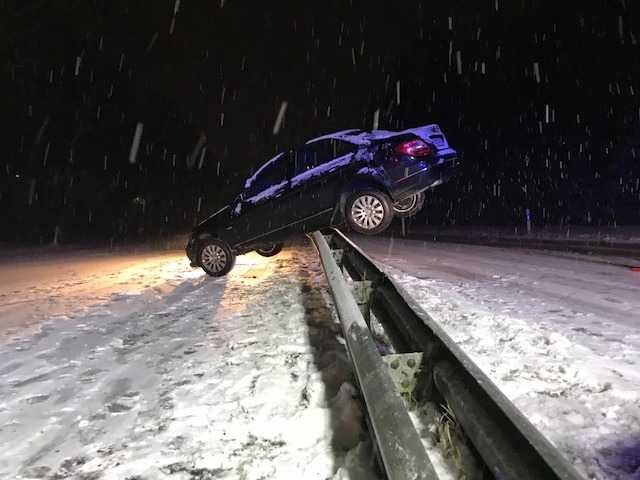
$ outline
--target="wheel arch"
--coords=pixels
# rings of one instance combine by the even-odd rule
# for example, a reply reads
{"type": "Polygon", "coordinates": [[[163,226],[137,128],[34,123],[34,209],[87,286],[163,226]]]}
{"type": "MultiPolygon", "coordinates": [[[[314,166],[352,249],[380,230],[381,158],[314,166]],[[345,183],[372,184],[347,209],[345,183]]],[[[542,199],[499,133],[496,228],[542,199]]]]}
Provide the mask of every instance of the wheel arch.
{"type": "Polygon", "coordinates": [[[383,179],[378,177],[363,175],[358,175],[346,183],[341,190],[339,201],[340,211],[344,216],[347,198],[353,193],[359,190],[370,188],[376,189],[381,191],[393,199],[389,188],[385,183],[383,179]]]}
{"type": "Polygon", "coordinates": [[[217,235],[213,234],[209,232],[200,232],[195,234],[194,233],[194,238],[198,240],[210,238],[217,238],[217,235]]]}

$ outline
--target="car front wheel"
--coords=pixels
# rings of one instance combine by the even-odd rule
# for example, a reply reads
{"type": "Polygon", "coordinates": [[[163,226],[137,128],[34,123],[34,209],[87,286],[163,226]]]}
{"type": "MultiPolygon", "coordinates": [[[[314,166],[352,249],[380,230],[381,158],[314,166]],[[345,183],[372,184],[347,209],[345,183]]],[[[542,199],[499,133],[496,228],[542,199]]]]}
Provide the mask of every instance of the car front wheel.
{"type": "Polygon", "coordinates": [[[352,194],[348,199],[345,206],[345,214],[348,225],[356,232],[367,235],[375,235],[385,230],[390,224],[393,218],[392,202],[388,195],[378,190],[367,190],[352,194]]]}
{"type": "Polygon", "coordinates": [[[200,246],[198,256],[198,263],[203,270],[209,275],[215,277],[225,276],[233,267],[235,263],[235,256],[226,242],[219,239],[205,239],[200,246]]]}
{"type": "Polygon", "coordinates": [[[264,257],[271,257],[276,255],[282,251],[283,245],[282,243],[278,243],[274,244],[260,248],[256,248],[255,252],[264,257]]]}

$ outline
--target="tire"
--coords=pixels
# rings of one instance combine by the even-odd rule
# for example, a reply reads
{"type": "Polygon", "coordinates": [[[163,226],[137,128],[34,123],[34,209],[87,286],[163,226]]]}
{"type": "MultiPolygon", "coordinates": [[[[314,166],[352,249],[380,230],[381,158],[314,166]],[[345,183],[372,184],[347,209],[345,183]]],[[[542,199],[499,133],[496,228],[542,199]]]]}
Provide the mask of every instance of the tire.
{"type": "Polygon", "coordinates": [[[392,221],[394,214],[390,197],[386,193],[373,189],[369,189],[352,194],[347,200],[345,207],[345,216],[347,224],[352,230],[365,235],[374,235],[380,233],[388,228],[392,221]]]}
{"type": "Polygon", "coordinates": [[[270,246],[262,248],[258,248],[254,251],[260,255],[264,257],[271,257],[276,255],[282,251],[283,245],[282,243],[274,243],[276,244],[271,244],[270,246]]]}
{"type": "Polygon", "coordinates": [[[219,239],[212,238],[202,241],[198,250],[197,262],[200,267],[209,275],[213,277],[220,277],[226,275],[233,267],[235,263],[235,256],[231,249],[227,243],[219,239]]]}
{"type": "Polygon", "coordinates": [[[394,202],[393,207],[395,217],[404,218],[411,217],[418,213],[422,208],[424,201],[425,197],[423,193],[419,193],[398,202],[394,202]]]}

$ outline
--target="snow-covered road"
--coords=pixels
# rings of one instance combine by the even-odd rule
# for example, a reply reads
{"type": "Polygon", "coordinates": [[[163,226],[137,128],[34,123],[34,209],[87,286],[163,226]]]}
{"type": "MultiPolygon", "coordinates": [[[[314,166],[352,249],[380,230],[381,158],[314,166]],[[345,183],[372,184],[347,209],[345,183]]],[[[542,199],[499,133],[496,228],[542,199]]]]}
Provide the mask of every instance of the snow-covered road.
{"type": "MultiPolygon", "coordinates": [[[[361,427],[362,412],[351,384],[353,379],[315,251],[302,241],[271,260],[247,254],[226,279],[211,279],[189,268],[182,252],[42,254],[33,258],[0,261],[0,478],[81,479],[333,478],[374,479],[371,450],[361,427]]],[[[590,479],[639,479],[640,470],[640,274],[590,258],[518,250],[378,238],[355,239],[407,289],[550,440],[590,479]]]]}
{"type": "Polygon", "coordinates": [[[208,279],[198,270],[189,269],[183,252],[108,255],[104,253],[44,255],[30,260],[4,261],[0,269],[0,478],[149,479],[374,478],[370,448],[361,429],[362,418],[339,329],[330,310],[320,267],[310,246],[302,244],[270,260],[252,254],[240,258],[234,271],[224,279],[208,279]]]}
{"type": "Polygon", "coordinates": [[[640,480],[640,274],[595,258],[546,252],[370,237],[354,237],[357,244],[377,261],[430,313],[519,408],[588,478],[640,480]]]}

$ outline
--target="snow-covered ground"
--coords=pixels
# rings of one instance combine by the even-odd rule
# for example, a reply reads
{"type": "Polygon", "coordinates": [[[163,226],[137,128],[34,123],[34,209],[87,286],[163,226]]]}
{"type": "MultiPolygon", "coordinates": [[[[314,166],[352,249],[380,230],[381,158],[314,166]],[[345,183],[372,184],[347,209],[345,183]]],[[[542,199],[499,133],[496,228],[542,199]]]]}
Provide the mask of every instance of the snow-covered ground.
{"type": "Polygon", "coordinates": [[[139,255],[73,254],[5,262],[0,267],[0,479],[81,479],[275,479],[375,478],[370,444],[362,429],[362,414],[338,325],[331,312],[318,260],[308,245],[300,245],[269,260],[253,254],[240,258],[236,267],[227,278],[209,279],[199,270],[190,269],[182,251],[139,255]]]}
{"type": "MultiPolygon", "coordinates": [[[[600,242],[637,247],[640,243],[640,226],[577,226],[573,225],[559,226],[547,226],[541,227],[533,225],[529,233],[523,218],[523,224],[515,227],[495,226],[474,226],[468,225],[438,226],[411,224],[408,220],[405,224],[406,231],[415,234],[420,235],[427,239],[442,237],[448,238],[467,239],[475,241],[499,239],[529,241],[582,242],[593,244],[600,242]]],[[[401,235],[402,230],[400,225],[395,225],[395,232],[401,235]]]]}
{"type": "MultiPolygon", "coordinates": [[[[308,245],[300,244],[270,260],[254,255],[243,256],[228,278],[211,279],[189,268],[182,252],[41,254],[31,259],[3,260],[0,266],[0,478],[83,479],[334,478],[375,479],[371,449],[362,428],[362,412],[352,384],[353,379],[316,255],[308,245]]],[[[357,238],[358,242],[390,271],[552,442],[590,479],[639,479],[640,471],[640,275],[594,258],[417,241],[357,238]]]]}
{"type": "Polygon", "coordinates": [[[640,480],[640,274],[590,258],[532,251],[416,241],[360,237],[355,241],[379,262],[447,331],[544,435],[548,437],[587,478],[640,480]]]}

